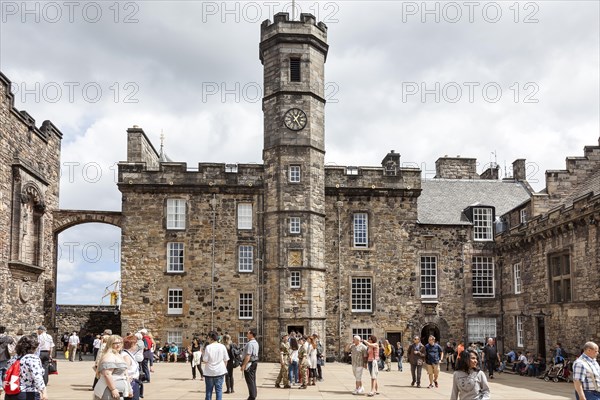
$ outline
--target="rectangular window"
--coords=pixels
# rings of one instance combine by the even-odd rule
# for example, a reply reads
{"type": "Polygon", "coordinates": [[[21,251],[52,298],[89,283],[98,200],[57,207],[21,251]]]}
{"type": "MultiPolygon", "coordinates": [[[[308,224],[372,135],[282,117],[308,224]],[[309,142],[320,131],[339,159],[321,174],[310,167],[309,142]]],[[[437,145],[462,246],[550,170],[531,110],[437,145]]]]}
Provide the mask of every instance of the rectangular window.
{"type": "Polygon", "coordinates": [[[239,203],[237,208],[238,214],[238,229],[243,230],[248,230],[252,229],[252,203],[239,203]]]}
{"type": "Polygon", "coordinates": [[[301,232],[301,221],[300,217],[290,217],[289,222],[289,230],[290,234],[300,234],[301,232]]]}
{"type": "Polygon", "coordinates": [[[516,294],[520,294],[522,285],[521,278],[521,267],[520,263],[517,263],[513,265],[514,292],[516,294]]]}
{"type": "Polygon", "coordinates": [[[473,208],[473,218],[474,240],[479,240],[484,241],[493,240],[492,217],[492,209],[488,208],[473,208]]]}
{"type": "Polygon", "coordinates": [[[477,342],[486,343],[487,339],[491,337],[494,338],[496,337],[496,318],[476,317],[468,319],[468,343],[474,342],[473,343],[477,342]]]}
{"type": "Polygon", "coordinates": [[[239,272],[253,272],[253,246],[241,245],[240,244],[238,254],[238,268],[239,272]]]}
{"type": "Polygon", "coordinates": [[[174,273],[184,272],[184,243],[178,242],[169,242],[167,248],[167,272],[176,272],[174,273]]]}
{"type": "Polygon", "coordinates": [[[571,283],[570,258],[569,252],[566,253],[557,254],[549,256],[549,271],[551,294],[551,301],[554,303],[572,302],[571,283]]]}
{"type": "Polygon", "coordinates": [[[293,82],[300,82],[301,80],[301,65],[300,58],[291,58],[290,61],[290,81],[293,82]]]}
{"type": "Polygon", "coordinates": [[[353,216],[354,238],[354,247],[368,247],[368,215],[365,213],[355,213],[353,216]]]}
{"type": "Polygon", "coordinates": [[[356,166],[347,166],[346,169],[346,175],[358,175],[359,173],[359,168],[356,166]]]}
{"type": "Polygon", "coordinates": [[[238,165],[236,164],[225,164],[225,172],[228,173],[238,173],[238,165]]]}
{"type": "Polygon", "coordinates": [[[351,278],[351,304],[352,312],[372,312],[372,278],[351,278]]]}
{"type": "Polygon", "coordinates": [[[172,314],[179,315],[183,313],[183,289],[168,289],[168,314],[172,314]]]}
{"type": "Polygon", "coordinates": [[[238,333],[238,344],[242,349],[248,342],[247,335],[247,331],[243,331],[238,333]]]}
{"type": "Polygon", "coordinates": [[[178,347],[181,350],[183,346],[183,336],[181,331],[167,331],[167,343],[170,343],[169,344],[174,342],[178,347]]]}
{"type": "Polygon", "coordinates": [[[298,165],[291,165],[289,168],[289,181],[293,183],[299,183],[301,178],[301,167],[298,165]]]}
{"type": "Polygon", "coordinates": [[[421,294],[421,298],[437,298],[437,258],[434,256],[422,256],[420,259],[420,272],[421,294]]]}
{"type": "Polygon", "coordinates": [[[495,296],[494,285],[494,265],[492,257],[473,257],[472,272],[472,289],[473,297],[478,298],[491,298],[495,296]]]}
{"type": "Polygon", "coordinates": [[[357,336],[361,337],[361,340],[368,340],[369,338],[372,334],[372,329],[370,328],[352,328],[352,336],[357,336]]]}
{"type": "Polygon", "coordinates": [[[239,293],[239,319],[253,319],[253,293],[239,293]]]}
{"type": "Polygon", "coordinates": [[[520,212],[520,223],[526,223],[527,221],[527,209],[521,209],[520,212]]]}
{"type": "Polygon", "coordinates": [[[291,271],[290,274],[290,288],[292,288],[297,289],[301,287],[301,275],[300,271],[291,271]]]}
{"type": "Polygon", "coordinates": [[[167,229],[185,229],[186,219],[186,201],[182,199],[167,199],[167,229]]]}
{"type": "Polygon", "coordinates": [[[517,343],[517,347],[524,347],[524,343],[523,336],[524,338],[523,331],[523,316],[516,316],[516,331],[517,343]]]}

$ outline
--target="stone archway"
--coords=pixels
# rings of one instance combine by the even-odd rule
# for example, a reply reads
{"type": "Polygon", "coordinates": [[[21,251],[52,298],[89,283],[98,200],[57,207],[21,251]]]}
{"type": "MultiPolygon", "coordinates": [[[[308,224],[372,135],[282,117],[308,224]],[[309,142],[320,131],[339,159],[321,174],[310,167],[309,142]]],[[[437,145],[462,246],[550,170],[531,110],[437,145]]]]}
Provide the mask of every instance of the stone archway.
{"type": "Polygon", "coordinates": [[[424,344],[428,343],[428,339],[430,335],[431,335],[435,336],[436,340],[436,342],[440,342],[440,330],[437,324],[431,323],[427,323],[422,329],[420,334],[421,338],[421,342],[424,344]]]}
{"type": "Polygon", "coordinates": [[[65,230],[74,226],[89,223],[101,223],[111,225],[122,228],[124,216],[121,212],[115,211],[72,210],[56,210],[52,212],[53,220],[53,247],[54,251],[53,258],[53,272],[52,299],[47,299],[47,302],[51,302],[51,307],[46,307],[47,315],[50,314],[49,322],[54,330],[56,327],[57,285],[57,276],[58,268],[57,263],[58,235],[65,230]]]}

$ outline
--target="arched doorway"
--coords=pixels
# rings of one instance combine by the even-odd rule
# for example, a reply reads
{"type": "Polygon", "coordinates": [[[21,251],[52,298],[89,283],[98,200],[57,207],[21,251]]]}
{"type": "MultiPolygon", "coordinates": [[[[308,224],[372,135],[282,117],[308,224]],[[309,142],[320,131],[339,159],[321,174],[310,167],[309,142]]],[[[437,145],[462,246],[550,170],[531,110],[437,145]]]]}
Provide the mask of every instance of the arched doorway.
{"type": "Polygon", "coordinates": [[[421,332],[421,342],[424,344],[428,343],[428,339],[430,335],[431,335],[435,336],[436,342],[440,342],[440,331],[439,327],[435,324],[431,323],[427,323],[422,329],[421,332]]]}

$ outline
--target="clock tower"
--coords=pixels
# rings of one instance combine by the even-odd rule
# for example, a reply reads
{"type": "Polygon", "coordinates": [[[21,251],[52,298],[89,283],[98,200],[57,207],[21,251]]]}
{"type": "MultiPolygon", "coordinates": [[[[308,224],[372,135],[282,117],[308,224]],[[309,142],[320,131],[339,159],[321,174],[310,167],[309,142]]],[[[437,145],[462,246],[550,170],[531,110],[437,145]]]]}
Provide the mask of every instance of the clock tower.
{"type": "Polygon", "coordinates": [[[300,14],[300,21],[291,21],[287,12],[274,15],[274,22],[267,20],[261,25],[260,59],[264,67],[264,142],[263,159],[265,171],[264,229],[263,332],[263,343],[267,357],[278,352],[280,333],[294,330],[309,335],[317,332],[325,344],[326,310],[325,306],[326,274],[325,259],[324,120],[324,65],[328,50],[326,25],[309,14],[300,14]]]}

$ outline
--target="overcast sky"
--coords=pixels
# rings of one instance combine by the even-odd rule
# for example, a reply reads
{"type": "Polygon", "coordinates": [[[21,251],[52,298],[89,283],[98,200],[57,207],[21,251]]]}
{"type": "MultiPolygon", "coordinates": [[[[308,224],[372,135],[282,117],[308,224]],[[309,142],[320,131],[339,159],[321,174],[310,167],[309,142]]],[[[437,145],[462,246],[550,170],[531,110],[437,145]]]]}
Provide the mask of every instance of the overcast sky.
{"type": "MultiPolygon", "coordinates": [[[[599,144],[599,1],[472,2],[314,1],[296,3],[296,14],[308,11],[327,24],[330,49],[326,64],[326,162],[330,164],[378,166],[389,149],[401,153],[403,165],[420,167],[424,178],[434,177],[436,158],[446,155],[478,158],[480,172],[492,161],[499,162],[502,177],[511,175],[510,165],[516,158],[527,158],[528,180],[537,191],[544,188],[544,170],[564,169],[566,156],[583,156],[583,146],[599,144]]],[[[116,163],[126,159],[126,128],[137,125],[143,128],[158,150],[161,130],[165,135],[165,150],[172,159],[195,167],[198,162],[262,163],[262,66],[258,58],[261,22],[275,13],[293,8],[291,2],[153,1],[41,2],[1,1],[0,69],[12,82],[16,108],[27,110],[39,124],[49,118],[63,133],[60,207],[70,209],[120,210],[121,197],[115,183],[116,163]]],[[[58,303],[98,304],[107,285],[119,279],[119,228],[90,223],[66,231],[59,236],[58,303]]]]}

